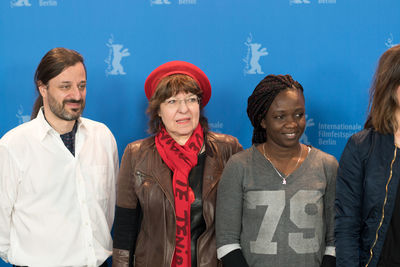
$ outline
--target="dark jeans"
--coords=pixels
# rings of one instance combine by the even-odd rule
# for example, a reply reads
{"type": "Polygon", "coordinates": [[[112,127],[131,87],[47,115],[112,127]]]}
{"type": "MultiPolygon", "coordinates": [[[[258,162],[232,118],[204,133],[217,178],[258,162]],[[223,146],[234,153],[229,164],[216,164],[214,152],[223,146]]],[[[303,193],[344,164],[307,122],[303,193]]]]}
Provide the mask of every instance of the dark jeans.
{"type": "MultiPolygon", "coordinates": [[[[108,267],[108,266],[107,262],[104,262],[103,264],[98,267],[108,267]]],[[[24,266],[20,266],[12,265],[15,267],[26,267],[24,266]]]]}

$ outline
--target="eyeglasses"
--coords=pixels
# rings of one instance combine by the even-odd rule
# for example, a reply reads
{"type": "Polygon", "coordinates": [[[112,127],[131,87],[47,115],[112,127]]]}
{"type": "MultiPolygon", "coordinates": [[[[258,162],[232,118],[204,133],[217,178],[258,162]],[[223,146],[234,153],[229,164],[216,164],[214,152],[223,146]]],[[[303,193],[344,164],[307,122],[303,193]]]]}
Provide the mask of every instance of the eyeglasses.
{"type": "Polygon", "coordinates": [[[199,104],[200,103],[200,99],[196,96],[192,96],[185,99],[180,99],[170,98],[164,101],[164,104],[169,108],[178,108],[181,104],[183,101],[187,107],[193,107],[199,104]]]}

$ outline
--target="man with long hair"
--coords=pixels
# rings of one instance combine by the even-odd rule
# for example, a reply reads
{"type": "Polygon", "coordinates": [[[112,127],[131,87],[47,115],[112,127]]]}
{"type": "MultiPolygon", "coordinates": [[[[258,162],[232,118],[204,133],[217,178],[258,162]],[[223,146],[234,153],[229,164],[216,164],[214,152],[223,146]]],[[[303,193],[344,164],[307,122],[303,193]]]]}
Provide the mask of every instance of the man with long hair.
{"type": "Polygon", "coordinates": [[[37,68],[34,80],[39,95],[35,103],[31,121],[23,124],[9,131],[0,140],[0,255],[3,260],[19,266],[106,266],[105,260],[111,255],[112,243],[110,232],[114,217],[115,195],[115,180],[118,170],[118,156],[116,142],[110,130],[103,124],[81,117],[85,106],[86,90],[86,70],[82,56],[75,51],[63,48],[54,48],[43,57],[37,68]]]}

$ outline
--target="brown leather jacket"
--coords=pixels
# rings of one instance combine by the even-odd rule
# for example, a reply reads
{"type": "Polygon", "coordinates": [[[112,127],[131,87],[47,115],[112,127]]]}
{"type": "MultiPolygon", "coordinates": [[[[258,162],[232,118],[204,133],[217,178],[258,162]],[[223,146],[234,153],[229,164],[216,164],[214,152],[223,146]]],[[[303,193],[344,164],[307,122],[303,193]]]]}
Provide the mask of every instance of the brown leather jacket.
{"type": "MultiPolygon", "coordinates": [[[[130,250],[113,248],[113,267],[127,267],[133,265],[128,261],[135,261],[133,266],[138,267],[146,266],[151,267],[167,267],[171,266],[175,245],[175,235],[176,223],[171,172],[159,155],[155,145],[154,136],[129,144],[125,150],[121,164],[117,187],[117,206],[126,209],[136,209],[139,201],[142,220],[136,243],[134,257],[130,257],[130,250]]],[[[208,132],[205,142],[206,158],[204,167],[202,196],[203,206],[203,215],[206,225],[206,229],[197,241],[197,267],[212,267],[221,265],[216,256],[215,225],[215,213],[217,186],[224,167],[230,156],[243,149],[235,137],[218,133],[208,132]]]]}

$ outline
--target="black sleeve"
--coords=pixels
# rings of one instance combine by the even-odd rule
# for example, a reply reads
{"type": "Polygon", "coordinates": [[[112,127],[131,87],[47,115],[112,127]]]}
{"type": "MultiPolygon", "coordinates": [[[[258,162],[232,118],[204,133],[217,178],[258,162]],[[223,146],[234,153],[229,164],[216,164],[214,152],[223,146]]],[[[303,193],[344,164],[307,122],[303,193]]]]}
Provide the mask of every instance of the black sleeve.
{"type": "Polygon", "coordinates": [[[234,250],[223,257],[221,259],[222,262],[224,267],[247,267],[249,266],[246,261],[240,249],[235,249],[237,250],[234,250]]]}
{"type": "Polygon", "coordinates": [[[139,230],[140,224],[139,220],[140,214],[140,206],[138,205],[137,209],[124,208],[116,206],[116,212],[114,226],[114,234],[113,247],[117,249],[129,250],[132,254],[134,252],[135,248],[136,241],[139,230]]]}
{"type": "Polygon", "coordinates": [[[323,258],[322,262],[321,267],[335,267],[336,265],[336,257],[329,255],[324,255],[323,258]]]}

